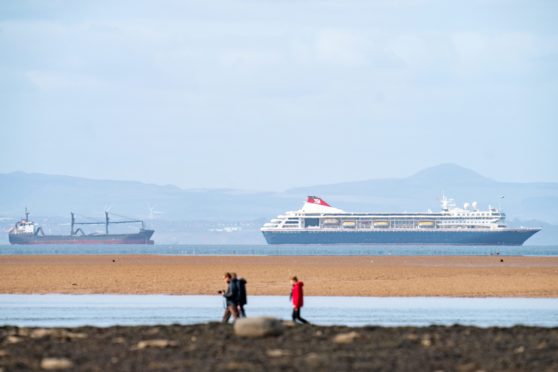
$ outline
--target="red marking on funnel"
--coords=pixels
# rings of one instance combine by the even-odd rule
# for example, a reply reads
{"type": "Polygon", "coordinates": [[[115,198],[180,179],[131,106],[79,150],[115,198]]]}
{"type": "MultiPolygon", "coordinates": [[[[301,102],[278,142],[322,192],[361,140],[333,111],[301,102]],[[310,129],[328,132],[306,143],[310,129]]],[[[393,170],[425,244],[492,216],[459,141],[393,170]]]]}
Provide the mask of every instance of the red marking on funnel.
{"type": "Polygon", "coordinates": [[[316,204],[324,206],[331,207],[329,204],[322,199],[318,197],[314,196],[308,196],[307,201],[309,203],[316,204]]]}

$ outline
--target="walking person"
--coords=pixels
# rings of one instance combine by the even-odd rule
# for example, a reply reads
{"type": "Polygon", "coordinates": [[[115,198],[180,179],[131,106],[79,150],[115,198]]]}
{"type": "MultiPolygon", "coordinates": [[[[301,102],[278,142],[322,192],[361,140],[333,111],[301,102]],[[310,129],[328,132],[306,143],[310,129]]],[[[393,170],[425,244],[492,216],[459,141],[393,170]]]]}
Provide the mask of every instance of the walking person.
{"type": "Polygon", "coordinates": [[[232,315],[234,322],[238,317],[238,312],[237,308],[238,302],[238,280],[233,280],[232,273],[225,273],[223,278],[227,286],[227,291],[219,291],[219,293],[222,293],[224,298],[226,302],[226,306],[225,311],[223,315],[223,323],[227,323],[232,315]]]}
{"type": "Polygon", "coordinates": [[[247,295],[246,286],[247,282],[245,278],[240,277],[238,280],[239,295],[238,300],[238,307],[239,317],[246,317],[246,315],[244,307],[247,303],[247,295]]]}
{"type": "Polygon", "coordinates": [[[299,281],[297,277],[293,276],[290,281],[292,286],[291,297],[292,302],[293,306],[292,319],[295,323],[298,321],[304,324],[308,324],[308,321],[301,317],[301,309],[303,306],[303,282],[299,281]]]}

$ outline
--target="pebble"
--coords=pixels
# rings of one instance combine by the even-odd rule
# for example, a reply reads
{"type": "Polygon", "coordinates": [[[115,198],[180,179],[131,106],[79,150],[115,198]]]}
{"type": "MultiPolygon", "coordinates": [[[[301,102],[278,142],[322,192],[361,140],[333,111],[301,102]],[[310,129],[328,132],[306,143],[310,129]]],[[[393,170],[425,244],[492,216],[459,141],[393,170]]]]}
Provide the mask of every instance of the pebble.
{"type": "Polygon", "coordinates": [[[22,341],[23,341],[23,339],[19,337],[10,335],[5,340],[6,343],[9,344],[13,344],[18,343],[22,341]]]}
{"type": "Polygon", "coordinates": [[[132,347],[132,350],[139,350],[149,348],[164,348],[175,347],[177,346],[177,342],[175,341],[163,339],[154,339],[150,340],[144,340],[139,342],[136,346],[132,347]]]}
{"type": "Polygon", "coordinates": [[[415,341],[419,339],[418,335],[412,333],[410,334],[406,334],[404,337],[404,339],[412,341],[415,341]]]}
{"type": "Polygon", "coordinates": [[[348,344],[353,343],[356,338],[360,337],[360,336],[357,332],[353,331],[350,331],[352,332],[338,334],[334,337],[333,341],[338,344],[348,344]]]}
{"type": "Polygon", "coordinates": [[[29,335],[32,339],[37,339],[49,336],[58,337],[60,338],[79,339],[87,338],[87,334],[68,331],[64,330],[54,329],[49,329],[39,328],[31,331],[29,335]]]}
{"type": "Polygon", "coordinates": [[[254,337],[277,336],[283,333],[283,324],[281,320],[269,317],[253,317],[251,318],[247,318],[237,319],[234,324],[234,331],[237,336],[246,337],[254,337]]]}
{"type": "Polygon", "coordinates": [[[422,346],[426,348],[430,347],[432,345],[432,341],[430,339],[429,335],[425,335],[422,337],[421,344],[422,346]]]}
{"type": "Polygon", "coordinates": [[[254,370],[256,366],[252,364],[247,362],[242,362],[232,361],[228,363],[227,363],[225,367],[225,369],[230,370],[241,370],[245,371],[254,370]]]}
{"type": "Polygon", "coordinates": [[[42,338],[48,336],[54,335],[56,331],[54,329],[50,330],[48,330],[43,328],[40,328],[32,330],[28,337],[30,337],[34,339],[42,338]]]}
{"type": "Polygon", "coordinates": [[[74,364],[72,361],[66,358],[43,358],[40,365],[42,369],[49,370],[56,370],[73,368],[74,364]]]}
{"type": "Polygon", "coordinates": [[[290,354],[291,353],[287,350],[277,349],[271,349],[266,351],[266,355],[269,357],[275,358],[280,357],[289,356],[290,354]]]}
{"type": "Polygon", "coordinates": [[[147,335],[155,335],[159,333],[160,332],[160,328],[158,327],[153,327],[149,329],[144,333],[147,335]]]}
{"type": "Polygon", "coordinates": [[[472,363],[466,363],[457,365],[457,371],[460,372],[480,372],[479,369],[476,364],[471,362],[472,363]]]}
{"type": "Polygon", "coordinates": [[[62,337],[73,339],[84,339],[88,337],[89,336],[85,333],[71,332],[65,331],[62,333],[62,337]]]}
{"type": "Polygon", "coordinates": [[[27,337],[30,335],[31,331],[31,329],[29,328],[19,328],[19,329],[8,332],[8,335],[14,335],[18,336],[27,337]]]}
{"type": "Polygon", "coordinates": [[[325,365],[328,363],[328,359],[325,357],[313,352],[309,353],[309,355],[308,353],[304,359],[305,363],[311,368],[315,369],[325,365]]]}
{"type": "Polygon", "coordinates": [[[126,339],[124,337],[118,336],[120,337],[116,337],[112,339],[112,343],[119,344],[124,344],[126,343],[126,339]]]}
{"type": "Polygon", "coordinates": [[[520,354],[524,352],[525,350],[524,346],[520,346],[516,348],[513,352],[515,354],[520,354]]]}

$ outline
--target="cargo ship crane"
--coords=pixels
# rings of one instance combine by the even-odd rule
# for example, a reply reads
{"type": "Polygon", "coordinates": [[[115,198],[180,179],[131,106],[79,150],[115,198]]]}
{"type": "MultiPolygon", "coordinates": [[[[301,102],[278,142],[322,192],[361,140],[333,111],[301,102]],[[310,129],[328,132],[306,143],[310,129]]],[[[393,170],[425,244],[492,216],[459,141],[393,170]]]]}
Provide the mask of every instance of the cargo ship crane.
{"type": "Polygon", "coordinates": [[[109,236],[109,224],[120,224],[137,223],[141,223],[141,229],[144,230],[144,224],[143,220],[137,220],[129,219],[131,220],[114,221],[110,221],[110,219],[108,211],[105,211],[105,222],[76,222],[75,218],[75,214],[71,211],[71,235],[76,235],[79,233],[85,235],[84,231],[80,228],[74,229],[74,225],[105,225],[105,234],[109,236]]]}

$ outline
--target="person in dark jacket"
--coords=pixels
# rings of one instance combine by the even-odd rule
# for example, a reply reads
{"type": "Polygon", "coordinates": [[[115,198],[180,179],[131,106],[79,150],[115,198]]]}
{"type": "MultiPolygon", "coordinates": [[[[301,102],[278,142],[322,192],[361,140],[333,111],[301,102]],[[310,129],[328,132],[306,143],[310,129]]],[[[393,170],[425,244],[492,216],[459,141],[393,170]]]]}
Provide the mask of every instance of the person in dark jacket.
{"type": "Polygon", "coordinates": [[[246,286],[247,282],[245,278],[240,277],[238,280],[239,295],[238,300],[238,308],[239,316],[242,317],[246,317],[246,315],[244,307],[247,303],[247,295],[246,286]]]}
{"type": "Polygon", "coordinates": [[[303,282],[299,281],[297,277],[293,276],[291,279],[292,290],[291,293],[291,298],[293,306],[292,319],[295,323],[298,321],[305,324],[309,323],[308,321],[301,317],[300,313],[304,303],[303,298],[303,282]]]}
{"type": "Polygon", "coordinates": [[[220,291],[223,295],[226,301],[226,306],[225,311],[223,315],[223,323],[227,323],[232,315],[234,321],[238,318],[238,312],[237,308],[238,302],[238,280],[234,279],[234,281],[231,273],[225,273],[223,278],[225,282],[228,286],[226,291],[220,291]]]}

